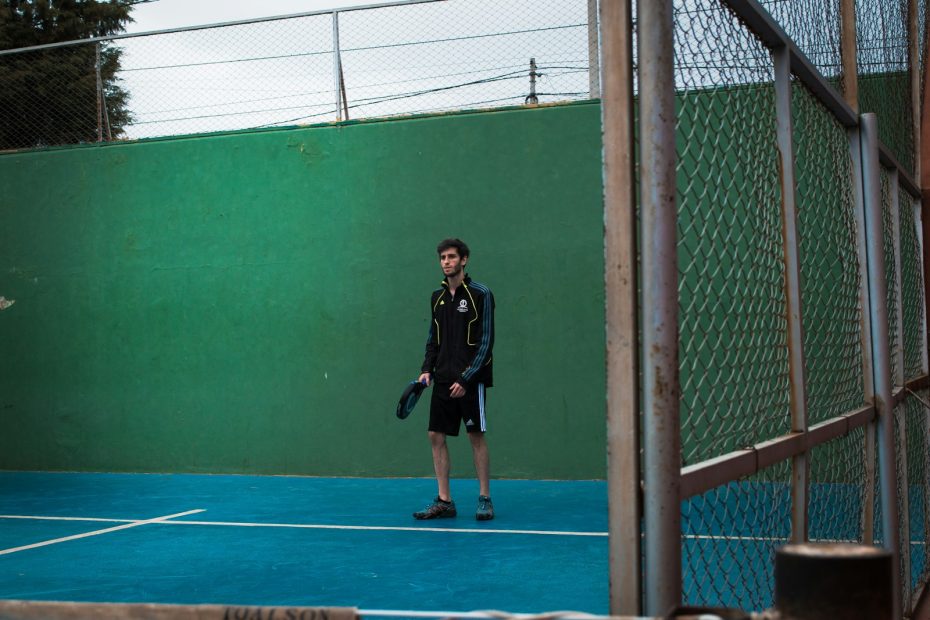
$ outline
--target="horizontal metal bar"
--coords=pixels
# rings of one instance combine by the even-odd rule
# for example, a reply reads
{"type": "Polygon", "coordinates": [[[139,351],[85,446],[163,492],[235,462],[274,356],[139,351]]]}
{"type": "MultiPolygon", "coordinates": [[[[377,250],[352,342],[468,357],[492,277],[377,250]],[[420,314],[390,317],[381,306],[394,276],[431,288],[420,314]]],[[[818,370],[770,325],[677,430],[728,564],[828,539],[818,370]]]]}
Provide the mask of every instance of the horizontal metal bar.
{"type": "Polygon", "coordinates": [[[864,426],[875,419],[876,413],[874,406],[868,405],[812,426],[808,431],[792,433],[754,445],[750,448],[739,450],[693,465],[681,469],[681,489],[680,496],[682,500],[695,496],[727,483],[756,473],[779,462],[786,461],[796,455],[843,436],[856,429],[864,426]]]}
{"type": "Polygon", "coordinates": [[[893,404],[896,406],[910,395],[909,391],[917,392],[916,391],[930,387],[930,378],[928,375],[924,375],[905,382],[905,386],[896,386],[893,391],[893,404]]]}
{"type": "Polygon", "coordinates": [[[40,50],[72,46],[129,38],[143,37],[202,30],[232,26],[245,25],[313,16],[398,6],[442,2],[448,0],[396,0],[398,1],[373,4],[321,10],[282,15],[183,27],[134,33],[128,33],[46,44],[5,50],[0,50],[0,56],[40,50]]]}
{"type": "Polygon", "coordinates": [[[789,459],[804,452],[806,448],[806,431],[798,431],[754,445],[754,450],[757,456],[756,466],[757,470],[762,470],[775,464],[789,459]]]}
{"type": "Polygon", "coordinates": [[[846,414],[848,421],[850,431],[860,427],[864,427],[875,419],[876,415],[876,409],[870,405],[852,413],[846,414]]]}
{"type": "Polygon", "coordinates": [[[823,444],[848,434],[850,430],[849,423],[849,417],[844,415],[825,422],[810,426],[806,438],[806,443],[809,448],[823,444]]]}
{"type": "Polygon", "coordinates": [[[897,169],[899,176],[899,182],[910,195],[915,199],[921,197],[921,192],[911,176],[910,172],[904,169],[890,150],[883,144],[879,141],[879,161],[887,168],[897,169]]]}
{"type": "Polygon", "coordinates": [[[695,465],[682,468],[681,473],[680,495],[682,500],[691,497],[695,496],[733,480],[748,476],[758,471],[756,453],[754,449],[743,449],[695,465]]]}

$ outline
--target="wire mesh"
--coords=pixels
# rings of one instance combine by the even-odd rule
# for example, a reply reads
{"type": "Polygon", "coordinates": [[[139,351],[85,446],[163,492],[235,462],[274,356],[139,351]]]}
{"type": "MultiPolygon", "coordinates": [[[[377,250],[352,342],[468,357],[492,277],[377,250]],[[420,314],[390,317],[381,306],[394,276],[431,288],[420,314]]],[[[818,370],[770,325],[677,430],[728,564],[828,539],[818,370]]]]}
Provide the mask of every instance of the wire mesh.
{"type": "MultiPolygon", "coordinates": [[[[911,591],[916,590],[919,583],[926,578],[928,569],[926,552],[927,536],[927,460],[928,456],[927,431],[927,410],[917,397],[911,396],[905,400],[907,468],[908,487],[907,492],[909,509],[908,514],[908,529],[910,537],[906,547],[910,558],[910,578],[909,582],[911,591]]],[[[922,398],[927,401],[925,393],[922,398]]]]}
{"type": "Polygon", "coordinates": [[[837,90],[843,93],[841,50],[841,29],[840,0],[761,0],[760,5],[768,11],[802,52],[820,72],[825,77],[836,85],[837,90]]]}
{"type": "Polygon", "coordinates": [[[864,404],[862,369],[860,279],[861,267],[858,260],[852,162],[846,131],[802,83],[794,81],[792,85],[792,107],[798,218],[801,232],[800,241],[803,322],[807,377],[808,422],[814,424],[856,409],[864,404]]]}
{"type": "Polygon", "coordinates": [[[879,133],[881,141],[892,151],[905,170],[913,172],[915,163],[913,127],[914,111],[912,107],[910,75],[908,56],[907,0],[856,0],[858,87],[860,112],[876,112],[879,117],[879,133]]]}
{"type": "Polygon", "coordinates": [[[766,609],[772,606],[774,586],[774,550],[789,540],[791,523],[790,463],[782,462],[751,477],[731,482],[682,503],[682,564],[686,588],[683,594],[684,604],[732,607],[747,609],[766,609]]]}
{"type": "Polygon", "coordinates": [[[893,202],[892,181],[889,171],[883,168],[880,173],[882,209],[884,262],[886,282],[886,298],[888,322],[888,329],[891,375],[893,381],[898,377],[900,368],[898,351],[900,346],[897,314],[898,304],[898,284],[896,275],[895,256],[894,215],[898,205],[893,202]]]}
{"type": "MultiPolygon", "coordinates": [[[[130,115],[118,108],[128,99],[128,94],[118,79],[108,82],[105,94],[110,109],[98,108],[96,69],[98,65],[95,45],[79,46],[36,51],[9,56],[0,56],[0,109],[5,110],[0,116],[0,150],[4,149],[94,142],[111,135],[120,136],[123,128],[131,119],[130,115]],[[109,135],[100,131],[105,113],[112,128],[109,135]]],[[[106,74],[120,58],[120,50],[108,47],[101,51],[100,63],[106,74]]]]}
{"type": "Polygon", "coordinates": [[[922,256],[915,217],[915,210],[919,203],[902,188],[899,191],[900,244],[902,315],[901,333],[904,358],[904,379],[915,378],[923,374],[923,360],[922,351],[926,342],[923,323],[924,311],[924,291],[921,262],[922,256]]]}
{"type": "Polygon", "coordinates": [[[810,453],[810,487],[808,513],[809,517],[809,537],[811,541],[830,542],[863,542],[863,515],[865,494],[868,488],[865,483],[865,462],[863,457],[864,429],[858,428],[849,434],[815,448],[810,453]]]}
{"type": "Polygon", "coordinates": [[[675,6],[676,79],[687,86],[678,96],[677,142],[678,158],[680,357],[683,456],[685,463],[694,463],[788,431],[788,368],[785,329],[784,267],[781,246],[780,195],[772,66],[769,51],[740,25],[739,21],[715,0],[676,1],[675,6]],[[694,35],[701,32],[722,44],[709,48],[704,37],[694,35]]]}
{"type": "Polygon", "coordinates": [[[0,79],[14,88],[0,97],[5,109],[14,104],[22,111],[1,120],[0,150],[117,139],[131,139],[304,124],[382,116],[587,99],[598,95],[597,23],[588,21],[593,0],[534,2],[530,0],[447,0],[343,11],[113,39],[101,44],[106,62],[100,93],[96,85],[95,44],[79,44],[57,49],[0,55],[0,79]],[[79,130],[67,132],[36,129],[75,125],[79,130]],[[104,114],[98,119],[97,106],[104,99],[104,114]]]}
{"type": "Polygon", "coordinates": [[[117,41],[125,54],[119,76],[130,95],[133,122],[125,128],[125,138],[139,138],[271,126],[300,114],[332,113],[335,108],[333,72],[332,20],[330,14],[131,38],[117,41]]]}
{"type": "Polygon", "coordinates": [[[354,11],[339,15],[340,39],[349,113],[353,115],[375,116],[501,105],[523,105],[529,95],[529,61],[533,57],[538,71],[536,96],[539,102],[585,98],[590,96],[589,35],[595,34],[589,30],[587,0],[540,3],[510,0],[468,0],[354,11]],[[429,24],[418,31],[411,24],[429,24]]]}
{"type": "Polygon", "coordinates": [[[903,402],[895,406],[893,411],[894,431],[894,443],[896,482],[896,489],[898,520],[897,526],[899,538],[898,544],[899,552],[899,571],[901,591],[902,609],[909,609],[909,602],[911,587],[909,568],[910,563],[908,523],[909,519],[908,482],[905,477],[908,470],[907,441],[905,435],[907,420],[906,421],[907,404],[903,402]]]}

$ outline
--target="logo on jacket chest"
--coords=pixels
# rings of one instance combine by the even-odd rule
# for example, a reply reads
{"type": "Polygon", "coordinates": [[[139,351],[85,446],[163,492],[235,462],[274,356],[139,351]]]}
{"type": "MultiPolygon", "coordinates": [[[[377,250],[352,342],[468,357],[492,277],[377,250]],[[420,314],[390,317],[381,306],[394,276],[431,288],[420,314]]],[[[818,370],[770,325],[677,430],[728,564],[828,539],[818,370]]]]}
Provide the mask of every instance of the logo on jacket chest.
{"type": "Polygon", "coordinates": [[[469,311],[467,299],[461,299],[458,305],[457,311],[461,313],[465,313],[469,311]]]}

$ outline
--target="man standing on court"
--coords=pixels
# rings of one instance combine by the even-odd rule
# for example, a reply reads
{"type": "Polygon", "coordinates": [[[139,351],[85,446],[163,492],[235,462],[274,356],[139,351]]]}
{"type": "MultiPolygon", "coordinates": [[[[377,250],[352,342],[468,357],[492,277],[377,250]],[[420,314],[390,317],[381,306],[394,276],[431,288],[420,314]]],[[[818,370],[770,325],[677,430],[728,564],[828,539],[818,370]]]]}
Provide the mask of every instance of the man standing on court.
{"type": "Polygon", "coordinates": [[[449,518],[457,515],[449,484],[450,461],[446,436],[457,436],[463,421],[471,443],[475,467],[480,486],[476,520],[493,520],[494,513],[489,490],[489,454],[485,438],[486,424],[485,416],[486,388],[492,386],[492,352],[494,340],[494,298],[489,288],[472,280],[465,272],[470,253],[467,245],[459,239],[449,238],[439,243],[437,250],[444,277],[441,287],[431,294],[431,321],[424,360],[419,381],[433,386],[428,433],[432,450],[433,463],[438,485],[438,495],[429,506],[413,515],[417,519],[449,518]]]}

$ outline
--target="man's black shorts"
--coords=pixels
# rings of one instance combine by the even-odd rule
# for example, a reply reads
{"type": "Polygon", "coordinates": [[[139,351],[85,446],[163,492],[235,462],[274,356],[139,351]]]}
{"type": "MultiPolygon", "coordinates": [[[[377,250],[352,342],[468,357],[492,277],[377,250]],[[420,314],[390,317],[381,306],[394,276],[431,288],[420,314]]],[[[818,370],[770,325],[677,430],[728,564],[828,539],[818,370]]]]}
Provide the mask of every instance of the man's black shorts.
{"type": "Polygon", "coordinates": [[[434,383],[432,390],[429,429],[430,431],[443,433],[450,436],[458,436],[461,422],[464,421],[467,433],[482,433],[486,431],[485,407],[486,391],[484,384],[475,384],[466,389],[465,395],[459,398],[452,398],[449,393],[452,384],[434,383]]]}

